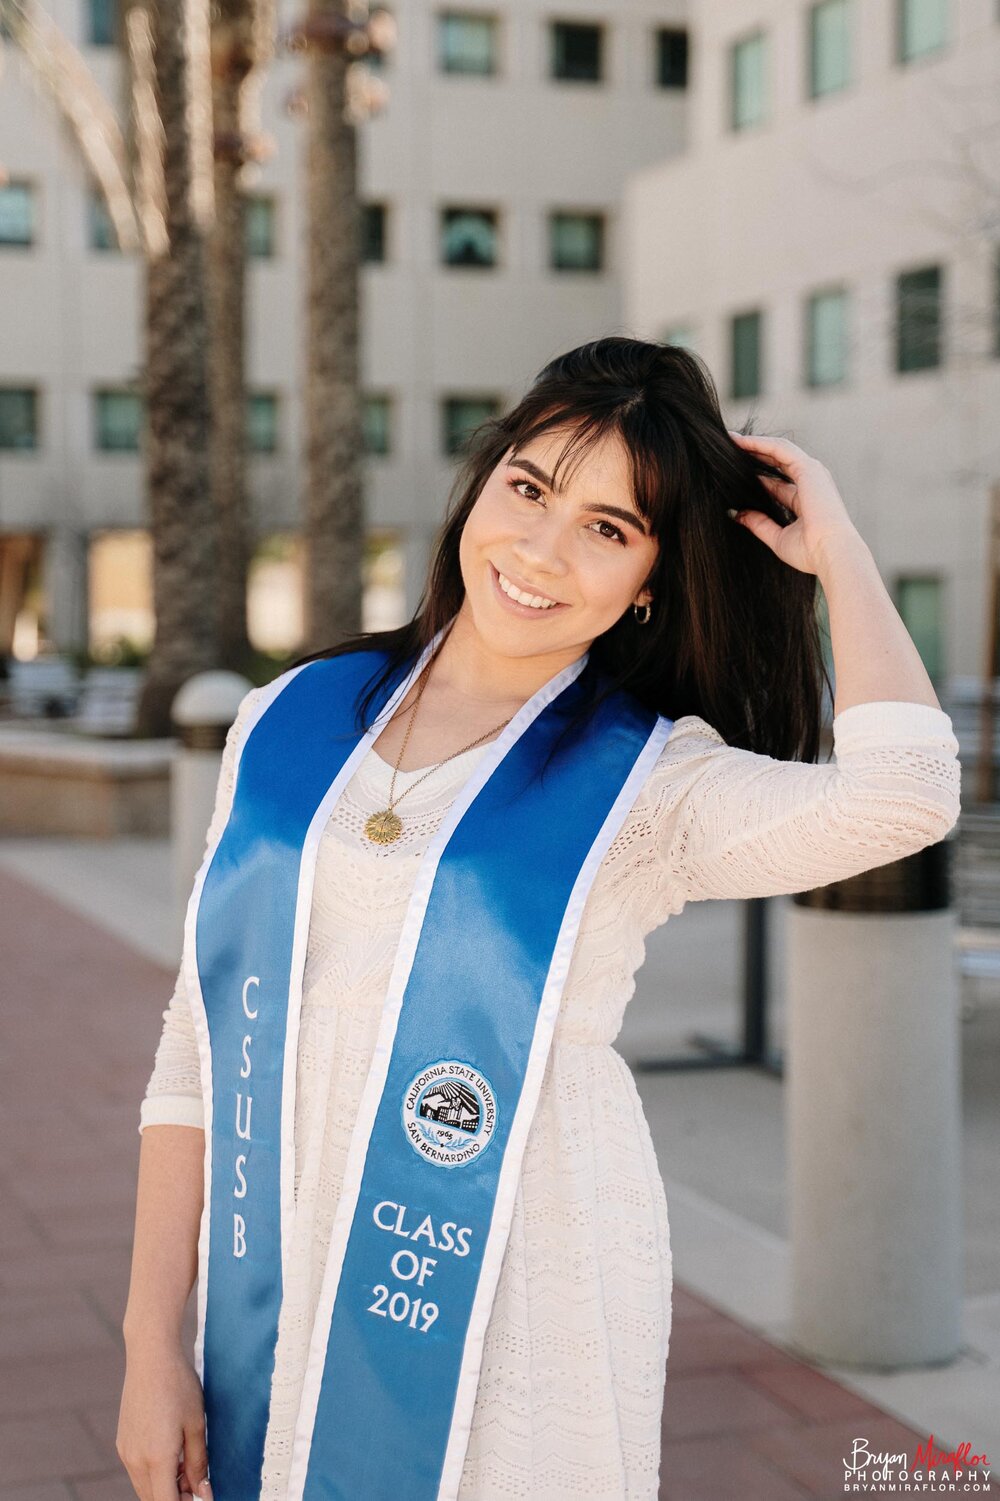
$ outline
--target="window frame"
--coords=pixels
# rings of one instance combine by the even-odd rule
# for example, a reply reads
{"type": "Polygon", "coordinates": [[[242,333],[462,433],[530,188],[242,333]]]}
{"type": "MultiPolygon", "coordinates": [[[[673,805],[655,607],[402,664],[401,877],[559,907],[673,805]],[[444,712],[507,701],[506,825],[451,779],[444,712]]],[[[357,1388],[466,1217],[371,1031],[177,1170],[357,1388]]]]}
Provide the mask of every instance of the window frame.
{"type": "Polygon", "coordinates": [[[359,264],[363,267],[389,264],[390,259],[389,248],[390,229],[390,206],[386,199],[363,200],[359,207],[359,243],[358,248],[359,264]],[[378,256],[370,256],[365,253],[368,245],[367,228],[371,218],[376,213],[379,217],[379,247],[382,253],[378,256]]]}
{"type": "Polygon", "coordinates": [[[730,133],[739,134],[761,128],[770,122],[772,112],[771,89],[771,64],[770,31],[762,26],[756,26],[750,31],[731,39],[729,45],[727,74],[729,95],[727,111],[727,122],[730,133]],[[737,57],[740,50],[755,42],[760,44],[762,61],[761,70],[761,85],[762,113],[757,117],[741,121],[737,120],[737,57]]]}
{"type": "Polygon", "coordinates": [[[503,405],[503,397],[498,393],[476,393],[468,392],[464,394],[454,392],[441,394],[439,398],[439,452],[444,459],[460,459],[464,452],[463,440],[460,439],[454,448],[449,446],[452,434],[449,422],[449,409],[453,404],[462,403],[470,405],[474,403],[490,404],[492,411],[471,424],[465,431],[467,437],[482,423],[501,410],[503,405]]]}
{"type": "Polygon", "coordinates": [[[941,0],[944,10],[944,25],[942,40],[934,46],[911,52],[906,52],[907,15],[908,7],[914,0],[895,0],[894,13],[893,62],[900,67],[907,67],[925,60],[938,59],[945,55],[952,49],[954,33],[954,19],[951,9],[951,0],[941,0]]]}
{"type": "Polygon", "coordinates": [[[803,357],[802,384],[808,390],[821,392],[839,389],[849,385],[851,372],[850,351],[851,289],[846,282],[838,282],[810,288],[804,293],[803,314],[803,357]],[[815,380],[813,372],[814,351],[812,309],[819,298],[837,296],[842,300],[844,310],[843,323],[842,374],[834,380],[815,380]]]}
{"type": "Polygon", "coordinates": [[[445,202],[438,205],[438,268],[445,271],[459,271],[486,272],[500,270],[502,263],[501,233],[502,229],[502,211],[498,206],[492,205],[487,206],[468,203],[445,202]],[[492,221],[494,259],[488,261],[468,260],[449,260],[445,253],[449,215],[480,215],[492,221]]]}
{"type": "Polygon", "coordinates": [[[600,20],[584,19],[573,19],[566,17],[549,17],[548,22],[548,81],[560,84],[602,85],[608,83],[607,66],[607,24],[600,20]],[[592,31],[596,38],[596,73],[594,76],[556,72],[558,54],[557,37],[560,30],[592,31]]]}
{"type": "Polygon", "coordinates": [[[121,8],[119,0],[106,0],[107,8],[111,22],[107,36],[98,36],[95,24],[95,4],[98,0],[87,0],[84,10],[85,18],[85,46],[104,49],[118,47],[121,37],[121,8]]]}
{"type": "Polygon", "coordinates": [[[856,12],[854,0],[814,0],[807,10],[805,18],[805,54],[806,98],[808,102],[813,103],[842,95],[855,85],[856,59],[856,12]],[[815,64],[816,60],[816,20],[818,12],[831,3],[842,4],[847,16],[847,75],[842,82],[830,88],[819,90],[816,86],[815,64]]]}
{"type": "Polygon", "coordinates": [[[547,211],[547,271],[555,276],[570,275],[597,275],[606,274],[608,267],[608,215],[605,210],[592,208],[584,209],[552,208],[547,211]],[[556,259],[556,224],[558,220],[591,220],[597,224],[597,265],[558,265],[556,259]]]}
{"type": "Polygon", "coordinates": [[[374,390],[362,392],[363,454],[365,458],[380,459],[392,457],[394,452],[394,431],[395,399],[392,393],[386,390],[374,390]],[[366,414],[376,402],[384,407],[386,414],[384,428],[387,445],[383,448],[370,448],[367,441],[368,433],[366,414]]]}
{"type": "Polygon", "coordinates": [[[729,313],[729,400],[753,400],[765,395],[765,360],[764,355],[766,320],[766,309],[762,306],[756,306],[729,313]],[[737,390],[738,365],[736,343],[736,324],[752,318],[756,319],[757,332],[756,355],[756,387],[752,390],[737,390]]]}
{"type": "Polygon", "coordinates": [[[146,422],[146,414],[142,391],[126,384],[100,384],[91,389],[92,411],[92,451],[102,456],[111,455],[138,455],[142,453],[146,422]],[[139,420],[134,446],[102,442],[102,401],[110,397],[114,398],[127,397],[135,401],[139,414],[139,420]]]}
{"type": "Polygon", "coordinates": [[[244,257],[247,262],[255,262],[260,261],[271,262],[277,259],[279,252],[278,248],[279,234],[278,225],[279,219],[277,194],[270,190],[246,192],[244,196],[244,257]],[[267,205],[269,211],[266,217],[269,232],[268,249],[264,251],[252,249],[250,243],[251,205],[255,212],[259,205],[267,205]]]}
{"type": "Polygon", "coordinates": [[[37,181],[31,177],[13,176],[0,185],[0,194],[13,189],[22,189],[26,191],[30,219],[29,238],[25,240],[0,238],[0,253],[7,251],[25,251],[39,248],[40,195],[37,181]]]}
{"type": "Polygon", "coordinates": [[[12,380],[5,379],[0,382],[0,400],[4,394],[26,394],[30,396],[31,428],[31,442],[27,444],[2,443],[2,428],[0,428],[0,453],[9,456],[38,453],[42,447],[42,418],[43,396],[42,389],[36,385],[16,383],[12,380]]]}
{"type": "Polygon", "coordinates": [[[273,458],[282,452],[282,399],[280,390],[273,387],[263,387],[246,390],[244,419],[245,429],[245,453],[248,460],[273,458]],[[254,403],[267,401],[273,414],[273,445],[266,447],[258,446],[253,440],[253,427],[251,415],[251,409],[254,403]]]}
{"type": "Polygon", "coordinates": [[[680,93],[687,92],[690,86],[691,66],[691,32],[689,28],[676,25],[658,25],[653,28],[653,87],[668,93],[680,93]],[[668,36],[684,38],[683,83],[668,83],[663,81],[664,39],[668,36]]]}
{"type": "Polygon", "coordinates": [[[942,369],[947,361],[945,316],[946,308],[946,268],[944,263],[936,262],[897,270],[893,280],[893,346],[892,350],[893,374],[903,376],[942,369]],[[934,359],[918,364],[903,364],[905,318],[913,315],[913,309],[905,309],[903,283],[909,278],[914,278],[929,272],[936,273],[935,287],[936,291],[934,339],[934,359]]]}
{"type": "Polygon", "coordinates": [[[500,18],[495,12],[489,11],[482,12],[454,7],[445,7],[435,13],[435,71],[443,77],[450,77],[481,79],[498,77],[501,72],[501,51],[500,18]],[[467,21],[483,23],[487,27],[490,41],[490,58],[491,66],[488,70],[446,66],[444,38],[446,34],[446,26],[449,21],[467,21]]]}
{"type": "Polygon", "coordinates": [[[932,569],[916,568],[912,570],[900,570],[894,573],[891,592],[894,604],[917,648],[929,677],[937,690],[947,678],[948,651],[947,646],[947,604],[948,576],[943,572],[937,572],[932,569]],[[937,666],[936,671],[925,661],[912,627],[906,616],[904,594],[905,586],[931,583],[935,588],[936,598],[937,666]]]}

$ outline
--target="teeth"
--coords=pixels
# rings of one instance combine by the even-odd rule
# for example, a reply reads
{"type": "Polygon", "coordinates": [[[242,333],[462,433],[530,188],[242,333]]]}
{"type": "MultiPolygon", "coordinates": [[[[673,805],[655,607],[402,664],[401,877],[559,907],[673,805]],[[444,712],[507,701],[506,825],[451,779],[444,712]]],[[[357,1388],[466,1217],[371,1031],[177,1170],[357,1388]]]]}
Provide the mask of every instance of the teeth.
{"type": "Polygon", "coordinates": [[[527,594],[519,589],[498,570],[499,583],[504,592],[515,601],[534,608],[545,609],[553,607],[558,602],[541,596],[527,594]]]}

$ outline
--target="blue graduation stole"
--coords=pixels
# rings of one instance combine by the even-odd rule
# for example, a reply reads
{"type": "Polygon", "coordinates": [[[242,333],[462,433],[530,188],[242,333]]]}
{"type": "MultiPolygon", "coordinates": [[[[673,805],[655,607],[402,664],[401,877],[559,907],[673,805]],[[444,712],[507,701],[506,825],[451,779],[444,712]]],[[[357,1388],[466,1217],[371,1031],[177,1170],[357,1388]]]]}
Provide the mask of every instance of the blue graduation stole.
{"type": "MultiPolygon", "coordinates": [[[[560,747],[540,780],[537,771],[581,697],[587,654],[544,684],[484,751],[423,857],[406,915],[352,1139],[321,1289],[295,1437],[288,1501],[444,1501],[457,1495],[471,1427],[483,1342],[509,1231],[522,1159],[583,908],[598,866],[649,774],[673,725],[621,691],[605,699],[560,747]]],[[[379,722],[362,734],[355,729],[355,698],[386,658],[372,650],[317,660],[282,673],[265,691],[237,746],[235,791],[228,823],[197,874],[187,912],[185,949],[205,1094],[205,1201],[200,1234],[196,1366],[204,1387],[210,1476],[216,1501],[255,1501],[259,1496],[279,1314],[295,1211],[293,1135],[298,1027],[317,847],[342,789],[437,644],[437,637],[380,706],[379,722]]]]}

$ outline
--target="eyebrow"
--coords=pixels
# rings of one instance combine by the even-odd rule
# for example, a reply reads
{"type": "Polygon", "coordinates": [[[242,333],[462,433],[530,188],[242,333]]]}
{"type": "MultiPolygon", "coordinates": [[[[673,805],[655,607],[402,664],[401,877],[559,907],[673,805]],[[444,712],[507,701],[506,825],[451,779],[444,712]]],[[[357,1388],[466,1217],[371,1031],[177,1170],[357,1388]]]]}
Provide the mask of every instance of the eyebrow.
{"type": "MultiPolygon", "coordinates": [[[[645,524],[636,512],[611,505],[593,502],[584,503],[583,510],[596,511],[616,517],[631,526],[642,535],[647,535],[645,524]]],[[[542,469],[531,461],[521,458],[512,458],[508,463],[508,467],[521,467],[531,474],[554,493],[560,493],[553,484],[552,478],[542,469]]]]}

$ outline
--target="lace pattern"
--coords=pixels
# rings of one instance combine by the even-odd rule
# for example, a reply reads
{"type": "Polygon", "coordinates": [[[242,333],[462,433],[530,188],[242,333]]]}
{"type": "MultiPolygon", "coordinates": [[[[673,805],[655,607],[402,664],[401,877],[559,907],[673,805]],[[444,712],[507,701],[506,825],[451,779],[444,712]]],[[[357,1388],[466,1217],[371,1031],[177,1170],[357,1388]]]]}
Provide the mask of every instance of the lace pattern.
{"type": "MultiPolygon", "coordinates": [[[[731,747],[696,715],[678,720],[641,795],[604,858],[588,898],[525,1155],[511,1229],[489,1323],[460,1501],[565,1501],[576,1496],[613,1501],[653,1501],[657,1493],[664,1368],[670,1338],[672,1269],[666,1200],[647,1123],[630,1070],[613,1047],[650,932],[693,900],[764,895],[807,889],[901,857],[945,836],[959,812],[958,748],[947,714],[927,706],[887,701],[848,708],[834,720],[836,760],[820,766],[778,761],[731,747]]],[[[261,1501],[283,1501],[309,1337],[354,1119],[373,1049],[398,935],[421,856],[456,793],[486,747],[476,747],[441,767],[401,801],[402,837],[392,845],[374,846],[362,834],[364,820],[385,803],[392,769],[371,750],[331,814],[318,850],[297,1059],[295,1238],[279,1326],[261,1501]]],[[[171,997],[140,1117],[140,1129],[158,1122],[203,1122],[197,1046],[182,972],[171,997]]],[[[245,697],[225,745],[209,841],[221,834],[231,804],[236,743],[259,690],[245,697]]],[[[423,773],[415,770],[396,779],[400,791],[423,773]]]]}

